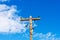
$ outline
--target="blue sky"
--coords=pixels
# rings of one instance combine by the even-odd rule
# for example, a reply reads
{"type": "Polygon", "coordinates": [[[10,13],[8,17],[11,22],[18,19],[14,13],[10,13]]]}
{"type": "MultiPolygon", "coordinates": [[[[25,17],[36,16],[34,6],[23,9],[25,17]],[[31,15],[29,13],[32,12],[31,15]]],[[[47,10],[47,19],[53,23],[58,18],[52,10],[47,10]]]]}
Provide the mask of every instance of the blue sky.
{"type": "MultiPolygon", "coordinates": [[[[36,33],[40,34],[40,33],[44,34],[44,35],[49,33],[50,31],[53,35],[54,34],[58,35],[56,37],[60,36],[60,0],[9,0],[11,1],[0,2],[0,4],[5,4],[9,6],[14,5],[18,6],[17,7],[18,12],[19,11],[17,15],[21,16],[25,18],[29,17],[30,15],[34,17],[36,17],[40,16],[41,20],[37,21],[35,21],[35,24],[38,26],[34,28],[34,33],[36,33]]],[[[24,35],[28,34],[29,35],[29,29],[27,29],[25,33],[21,33],[9,34],[0,34],[0,40],[29,40],[29,38],[27,38],[28,36],[26,37],[21,35],[23,35],[26,34],[24,35]]],[[[39,37],[38,38],[37,36],[38,40],[40,40],[39,37]]],[[[36,40],[35,38],[34,40],[36,40]]],[[[42,40],[42,39],[41,38],[41,40],[42,40]]]]}

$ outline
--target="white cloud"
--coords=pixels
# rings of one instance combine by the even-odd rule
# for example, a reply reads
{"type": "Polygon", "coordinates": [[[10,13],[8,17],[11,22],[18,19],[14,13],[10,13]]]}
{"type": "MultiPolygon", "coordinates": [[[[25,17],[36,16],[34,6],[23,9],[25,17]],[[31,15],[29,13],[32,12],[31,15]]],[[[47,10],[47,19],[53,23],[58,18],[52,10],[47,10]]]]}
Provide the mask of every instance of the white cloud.
{"type": "MultiPolygon", "coordinates": [[[[57,36],[57,34],[52,34],[51,32],[45,33],[47,34],[39,33],[35,33],[34,31],[33,36],[33,40],[60,40],[60,36],[57,36]]],[[[30,35],[31,34],[27,33],[23,35],[23,38],[26,38],[23,40],[29,40],[30,38],[29,34],[30,35]]]]}
{"type": "Polygon", "coordinates": [[[35,33],[33,36],[34,39],[37,40],[60,40],[60,36],[59,38],[55,35],[57,34],[53,34],[50,32],[46,34],[40,33],[35,33]]]}
{"type": "Polygon", "coordinates": [[[4,2],[9,1],[11,0],[0,0],[0,2],[4,2]]]}
{"type": "Polygon", "coordinates": [[[15,14],[17,12],[16,7],[17,6],[11,5],[13,6],[8,6],[4,4],[0,4],[0,33],[18,33],[22,31],[23,32],[27,31],[26,30],[24,27],[26,24],[23,23],[25,22],[21,23],[20,21],[20,17],[19,16],[15,14]]]}
{"type": "MultiPolygon", "coordinates": [[[[60,36],[57,36],[57,34],[53,34],[50,32],[45,34],[41,33],[33,33],[33,40],[60,40],[60,36]]],[[[30,33],[29,35],[29,33],[25,34],[23,36],[25,39],[26,40],[30,39],[29,38],[30,33]]]]}

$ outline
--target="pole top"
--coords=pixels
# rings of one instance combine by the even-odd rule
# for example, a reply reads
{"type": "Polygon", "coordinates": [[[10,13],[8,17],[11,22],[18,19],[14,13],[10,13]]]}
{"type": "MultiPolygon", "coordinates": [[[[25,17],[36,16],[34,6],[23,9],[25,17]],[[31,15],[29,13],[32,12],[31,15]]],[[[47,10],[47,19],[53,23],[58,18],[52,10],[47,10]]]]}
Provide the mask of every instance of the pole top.
{"type": "Polygon", "coordinates": [[[32,18],[32,16],[29,17],[32,18]]]}

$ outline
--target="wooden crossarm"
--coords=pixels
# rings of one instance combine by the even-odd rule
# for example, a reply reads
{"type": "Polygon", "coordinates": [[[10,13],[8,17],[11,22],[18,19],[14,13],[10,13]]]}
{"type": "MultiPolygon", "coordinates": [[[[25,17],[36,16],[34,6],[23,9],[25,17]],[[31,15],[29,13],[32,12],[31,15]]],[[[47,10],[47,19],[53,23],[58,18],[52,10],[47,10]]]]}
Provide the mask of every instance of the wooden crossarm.
{"type": "MultiPolygon", "coordinates": [[[[29,21],[29,18],[21,18],[20,21],[29,21]]],[[[32,20],[40,20],[40,18],[32,18],[32,20]]]]}

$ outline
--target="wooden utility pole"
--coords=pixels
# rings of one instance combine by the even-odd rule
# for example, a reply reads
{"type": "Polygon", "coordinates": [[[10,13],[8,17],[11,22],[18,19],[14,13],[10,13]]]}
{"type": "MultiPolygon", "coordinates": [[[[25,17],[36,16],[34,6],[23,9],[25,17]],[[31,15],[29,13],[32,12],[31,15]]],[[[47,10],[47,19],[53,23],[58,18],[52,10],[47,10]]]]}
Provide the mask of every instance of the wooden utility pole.
{"type": "Polygon", "coordinates": [[[34,21],[36,20],[40,20],[40,18],[32,18],[32,16],[29,17],[31,18],[22,18],[19,20],[24,21],[29,21],[30,23],[29,30],[30,28],[30,40],[32,40],[32,31],[33,33],[32,24],[33,19],[34,21]]]}

